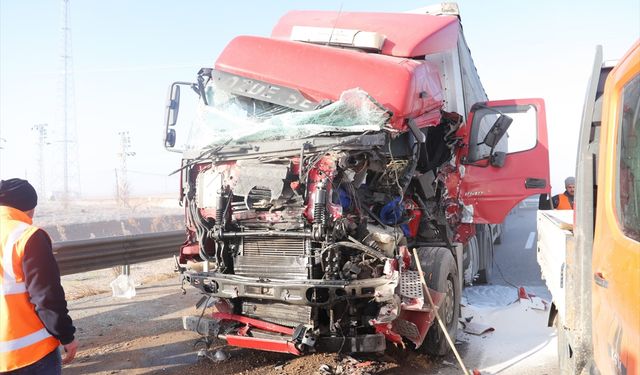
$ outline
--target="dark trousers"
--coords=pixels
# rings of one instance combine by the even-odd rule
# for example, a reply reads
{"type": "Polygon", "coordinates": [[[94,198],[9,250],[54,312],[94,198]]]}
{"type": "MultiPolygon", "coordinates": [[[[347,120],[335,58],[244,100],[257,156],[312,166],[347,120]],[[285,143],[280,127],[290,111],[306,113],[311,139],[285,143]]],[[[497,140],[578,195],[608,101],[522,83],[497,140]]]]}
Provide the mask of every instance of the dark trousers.
{"type": "Polygon", "coordinates": [[[56,349],[38,361],[28,366],[16,370],[0,373],[6,375],[61,375],[61,356],[59,351],[56,347],[56,349]]]}

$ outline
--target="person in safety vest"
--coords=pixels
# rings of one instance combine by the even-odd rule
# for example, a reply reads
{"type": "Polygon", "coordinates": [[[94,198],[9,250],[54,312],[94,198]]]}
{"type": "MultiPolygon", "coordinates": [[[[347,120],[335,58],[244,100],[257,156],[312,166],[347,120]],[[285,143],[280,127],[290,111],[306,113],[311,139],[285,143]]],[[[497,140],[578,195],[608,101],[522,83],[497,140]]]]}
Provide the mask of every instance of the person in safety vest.
{"type": "Polygon", "coordinates": [[[25,180],[15,178],[0,181],[0,374],[61,374],[61,364],[69,363],[74,359],[79,343],[74,337],[75,330],[68,312],[64,291],[60,282],[60,273],[52,251],[51,239],[45,231],[32,225],[32,220],[37,202],[37,195],[34,187],[25,180]],[[61,343],[66,353],[63,361],[59,350],[61,343]]]}
{"type": "Polygon", "coordinates": [[[575,177],[569,177],[565,179],[565,189],[566,189],[564,193],[553,196],[552,199],[553,208],[560,210],[570,210],[574,208],[575,177]]]}

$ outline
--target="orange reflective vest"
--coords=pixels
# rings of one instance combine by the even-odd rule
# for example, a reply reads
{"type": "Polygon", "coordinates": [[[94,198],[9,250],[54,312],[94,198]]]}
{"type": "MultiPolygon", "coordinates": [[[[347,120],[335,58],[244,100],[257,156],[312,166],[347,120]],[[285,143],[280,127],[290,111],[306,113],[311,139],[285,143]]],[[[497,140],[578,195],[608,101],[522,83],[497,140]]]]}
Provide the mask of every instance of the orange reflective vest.
{"type": "Polygon", "coordinates": [[[569,210],[573,209],[573,208],[569,199],[568,196],[563,193],[564,194],[559,194],[558,197],[559,198],[557,207],[555,207],[555,209],[562,210],[569,210]]]}
{"type": "Polygon", "coordinates": [[[27,292],[22,264],[26,244],[29,239],[38,228],[32,226],[32,219],[22,211],[6,206],[0,206],[0,373],[25,367],[36,362],[50,353],[60,345],[59,341],[48,333],[38,316],[27,292]]]}

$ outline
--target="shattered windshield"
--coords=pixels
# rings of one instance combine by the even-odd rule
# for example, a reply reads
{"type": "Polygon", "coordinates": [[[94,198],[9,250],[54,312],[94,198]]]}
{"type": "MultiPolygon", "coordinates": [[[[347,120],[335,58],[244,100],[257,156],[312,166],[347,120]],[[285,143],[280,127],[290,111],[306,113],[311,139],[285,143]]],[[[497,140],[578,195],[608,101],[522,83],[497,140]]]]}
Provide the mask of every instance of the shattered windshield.
{"type": "Polygon", "coordinates": [[[301,112],[282,106],[231,94],[217,88],[210,82],[205,89],[208,105],[200,101],[197,110],[186,145],[188,149],[200,149],[210,146],[225,144],[241,144],[251,142],[297,139],[329,133],[357,133],[382,130],[389,120],[391,114],[362,89],[351,89],[343,92],[338,101],[314,110],[301,112]]]}

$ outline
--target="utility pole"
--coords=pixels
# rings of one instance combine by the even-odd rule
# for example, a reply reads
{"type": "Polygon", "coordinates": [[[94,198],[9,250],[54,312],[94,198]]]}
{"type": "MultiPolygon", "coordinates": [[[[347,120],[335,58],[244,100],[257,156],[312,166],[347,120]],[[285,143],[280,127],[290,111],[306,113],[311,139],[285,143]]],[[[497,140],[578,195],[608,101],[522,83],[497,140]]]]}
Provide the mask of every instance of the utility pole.
{"type": "Polygon", "coordinates": [[[55,133],[63,138],[59,141],[62,148],[58,154],[61,159],[56,165],[61,166],[63,170],[55,173],[58,178],[55,185],[55,190],[59,191],[62,202],[66,206],[71,198],[79,195],[80,191],[79,173],[77,162],[77,146],[75,122],[75,109],[71,29],[70,28],[70,0],[61,0],[62,24],[62,51],[60,56],[62,65],[61,88],[61,125],[59,130],[61,134],[55,133]]]}
{"type": "Polygon", "coordinates": [[[128,131],[122,131],[118,133],[120,136],[120,152],[116,154],[120,157],[121,164],[119,175],[116,170],[117,197],[120,205],[129,206],[129,190],[127,170],[127,158],[131,156],[136,156],[135,152],[130,151],[131,145],[131,141],[128,131]]]}
{"type": "Polygon", "coordinates": [[[32,130],[37,132],[38,138],[38,153],[37,157],[38,171],[38,191],[39,195],[43,197],[47,196],[45,188],[45,163],[44,150],[45,146],[51,144],[47,140],[47,130],[48,124],[36,124],[32,126],[32,130]]]}

